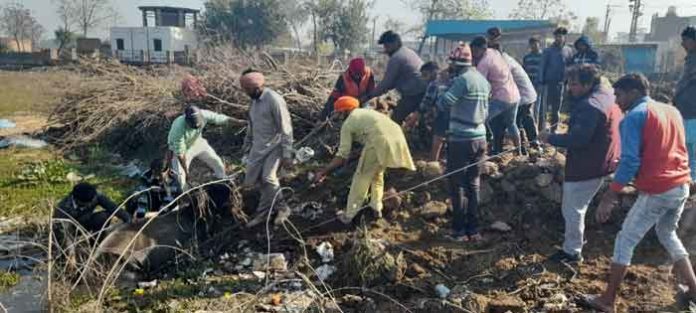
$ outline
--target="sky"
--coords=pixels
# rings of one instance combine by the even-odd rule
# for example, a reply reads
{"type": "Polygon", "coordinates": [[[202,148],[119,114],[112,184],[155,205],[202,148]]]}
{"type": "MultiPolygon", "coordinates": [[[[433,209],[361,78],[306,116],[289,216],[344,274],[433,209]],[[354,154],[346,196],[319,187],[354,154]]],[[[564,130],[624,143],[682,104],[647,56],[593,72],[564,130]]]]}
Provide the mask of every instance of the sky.
{"type": "MultiPolygon", "coordinates": [[[[600,17],[600,26],[604,24],[604,18],[607,4],[616,5],[612,14],[610,33],[623,32],[628,32],[631,16],[628,7],[628,0],[563,0],[569,9],[579,17],[581,27],[587,17],[600,17]]],[[[202,9],[204,0],[111,0],[122,17],[118,26],[141,26],[142,22],[140,12],[137,7],[143,5],[159,5],[178,6],[202,9]]],[[[408,25],[416,25],[420,16],[400,0],[375,0],[375,4],[371,14],[377,17],[377,32],[381,32],[383,22],[389,17],[403,22],[408,25]]],[[[678,7],[678,16],[696,16],[696,0],[642,0],[645,4],[644,14],[640,21],[640,26],[649,29],[651,16],[655,13],[664,16],[668,6],[673,5],[678,7]]],[[[18,1],[31,10],[47,31],[46,37],[50,37],[59,24],[55,11],[53,0],[0,0],[0,5],[18,1]]],[[[516,7],[518,0],[488,0],[494,12],[494,18],[501,19],[507,18],[512,10],[516,7]]],[[[102,37],[108,37],[107,27],[92,34],[102,37]]]]}

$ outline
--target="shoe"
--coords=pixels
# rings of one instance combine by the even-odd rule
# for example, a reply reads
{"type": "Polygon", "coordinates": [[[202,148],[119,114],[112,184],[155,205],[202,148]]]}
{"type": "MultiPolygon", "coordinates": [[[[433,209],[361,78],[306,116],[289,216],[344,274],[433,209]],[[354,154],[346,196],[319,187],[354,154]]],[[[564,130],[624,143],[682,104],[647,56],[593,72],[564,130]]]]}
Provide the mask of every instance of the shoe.
{"type": "Polygon", "coordinates": [[[571,255],[562,250],[560,250],[548,258],[549,260],[560,263],[562,262],[573,263],[578,263],[583,261],[583,258],[581,254],[571,255]]]}

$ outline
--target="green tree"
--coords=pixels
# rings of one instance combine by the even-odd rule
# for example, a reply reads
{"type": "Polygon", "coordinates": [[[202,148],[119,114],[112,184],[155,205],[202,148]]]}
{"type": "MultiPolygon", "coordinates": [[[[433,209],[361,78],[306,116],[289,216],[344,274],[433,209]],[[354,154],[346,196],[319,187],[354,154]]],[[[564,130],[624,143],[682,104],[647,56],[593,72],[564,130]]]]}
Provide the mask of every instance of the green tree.
{"type": "Polygon", "coordinates": [[[58,43],[58,54],[64,49],[72,46],[77,38],[76,34],[69,30],[62,27],[60,27],[54,31],[55,40],[54,40],[57,45],[58,43]]]}
{"type": "Polygon", "coordinates": [[[205,29],[218,40],[231,41],[240,48],[261,47],[268,44],[287,31],[287,24],[286,17],[282,11],[281,0],[256,0],[252,1],[240,0],[210,0],[205,3],[206,12],[203,18],[205,29]]]}
{"type": "Polygon", "coordinates": [[[587,17],[584,25],[582,31],[583,34],[589,37],[592,41],[596,43],[600,43],[604,41],[603,33],[599,29],[599,19],[596,17],[587,17]]]}
{"type": "Polygon", "coordinates": [[[424,45],[426,39],[425,34],[425,26],[429,20],[444,19],[484,19],[493,17],[493,12],[487,0],[401,0],[421,15],[421,24],[417,27],[423,31],[418,53],[420,53],[424,45]]]}
{"type": "Polygon", "coordinates": [[[365,43],[370,30],[368,26],[370,20],[369,11],[373,4],[371,0],[350,0],[346,1],[330,0],[315,0],[308,3],[314,29],[315,47],[315,52],[320,42],[329,41],[334,44],[335,51],[340,51],[344,49],[354,50],[359,48],[361,44],[365,43]]]}

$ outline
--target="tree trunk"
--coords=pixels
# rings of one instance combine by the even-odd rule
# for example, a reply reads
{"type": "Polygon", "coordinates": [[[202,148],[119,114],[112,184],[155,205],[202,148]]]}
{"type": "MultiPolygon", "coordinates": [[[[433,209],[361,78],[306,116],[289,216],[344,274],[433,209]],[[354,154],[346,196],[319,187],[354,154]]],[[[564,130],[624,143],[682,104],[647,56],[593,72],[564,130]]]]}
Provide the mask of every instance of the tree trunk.
{"type": "Polygon", "coordinates": [[[295,25],[292,26],[292,27],[295,34],[297,47],[299,51],[302,51],[302,45],[300,36],[298,27],[295,25]]]}
{"type": "Polygon", "coordinates": [[[314,52],[317,56],[319,53],[318,48],[318,44],[317,40],[318,36],[317,31],[317,25],[316,16],[313,12],[312,14],[313,30],[313,40],[314,52]]]}

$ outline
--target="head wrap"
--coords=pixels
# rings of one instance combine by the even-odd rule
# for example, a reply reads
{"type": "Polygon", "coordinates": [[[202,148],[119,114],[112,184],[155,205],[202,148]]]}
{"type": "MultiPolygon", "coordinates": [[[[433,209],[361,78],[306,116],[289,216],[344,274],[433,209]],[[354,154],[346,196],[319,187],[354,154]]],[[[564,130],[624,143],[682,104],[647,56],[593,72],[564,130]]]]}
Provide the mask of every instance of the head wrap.
{"type": "Polygon", "coordinates": [[[181,82],[181,91],[184,97],[188,99],[198,99],[202,98],[206,96],[207,92],[205,88],[202,84],[199,79],[191,75],[187,75],[181,82]]]}
{"type": "Polygon", "coordinates": [[[202,127],[205,121],[202,113],[201,109],[196,106],[193,105],[189,106],[185,109],[185,119],[187,123],[190,127],[195,128],[197,129],[202,127]]]}
{"type": "Polygon", "coordinates": [[[348,70],[351,74],[360,74],[360,75],[364,74],[365,70],[365,60],[362,58],[355,58],[350,61],[349,65],[348,70]]]}
{"type": "Polygon", "coordinates": [[[359,107],[359,100],[355,98],[348,96],[344,96],[336,100],[334,104],[334,111],[337,112],[349,112],[359,107]]]}
{"type": "Polygon", "coordinates": [[[460,45],[455,48],[450,54],[449,59],[450,63],[461,66],[472,66],[472,53],[469,44],[465,43],[460,43],[460,45]]]}
{"type": "Polygon", "coordinates": [[[264,86],[265,82],[265,78],[263,74],[258,72],[249,72],[241,77],[240,79],[240,83],[243,88],[261,88],[264,86]]]}

